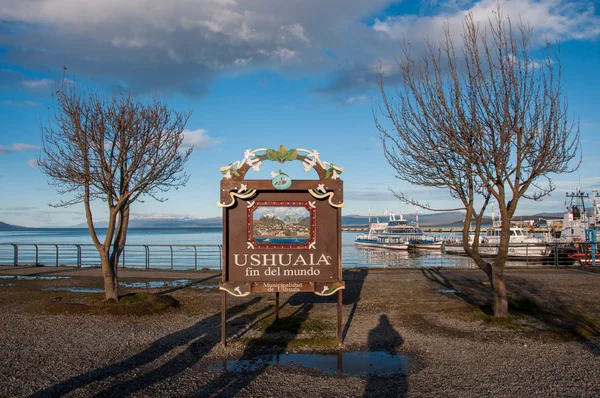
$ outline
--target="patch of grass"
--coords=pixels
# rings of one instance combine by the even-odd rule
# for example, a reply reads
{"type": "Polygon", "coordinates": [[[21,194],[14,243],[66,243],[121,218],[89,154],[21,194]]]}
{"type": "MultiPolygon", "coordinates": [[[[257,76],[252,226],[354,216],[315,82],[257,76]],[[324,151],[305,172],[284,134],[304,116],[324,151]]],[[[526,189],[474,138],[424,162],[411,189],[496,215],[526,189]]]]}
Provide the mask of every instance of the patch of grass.
{"type": "Polygon", "coordinates": [[[473,321],[479,321],[492,326],[501,327],[512,329],[517,329],[521,326],[515,323],[515,319],[513,317],[503,318],[497,318],[490,314],[488,309],[485,305],[483,308],[479,307],[473,308],[466,312],[466,319],[473,321]]]}
{"type": "Polygon", "coordinates": [[[593,340],[600,335],[600,325],[593,320],[588,318],[584,315],[567,311],[542,307],[534,298],[527,296],[516,298],[509,297],[509,310],[527,317],[532,317],[543,322],[552,328],[556,333],[570,336],[573,338],[588,341],[593,340]]]}
{"type": "Polygon", "coordinates": [[[526,296],[515,298],[509,296],[508,301],[509,311],[516,311],[525,314],[534,314],[542,310],[540,306],[535,299],[529,296],[526,296]]]}
{"type": "Polygon", "coordinates": [[[257,329],[265,331],[269,333],[285,332],[297,334],[300,333],[322,333],[331,330],[331,326],[320,320],[291,315],[293,316],[282,317],[276,320],[273,316],[265,319],[258,323],[257,329]]]}
{"type": "Polygon", "coordinates": [[[147,294],[131,293],[120,297],[118,304],[126,305],[138,303],[147,301],[149,297],[149,295],[147,294]]]}
{"type": "Polygon", "coordinates": [[[582,315],[565,311],[559,311],[549,310],[544,313],[549,323],[554,322],[557,327],[569,333],[574,337],[587,341],[591,341],[600,336],[600,325],[596,322],[582,315]]]}
{"type": "Polygon", "coordinates": [[[160,296],[145,294],[128,294],[121,297],[118,303],[113,302],[109,303],[104,302],[102,297],[94,296],[85,296],[77,294],[42,299],[32,304],[29,309],[32,312],[42,312],[52,314],[80,314],[99,315],[103,314],[144,316],[171,310],[179,307],[179,302],[171,296],[165,295],[160,296]]]}
{"type": "Polygon", "coordinates": [[[515,324],[515,321],[512,317],[504,318],[488,317],[489,318],[486,322],[487,324],[495,326],[508,328],[511,329],[517,329],[518,325],[515,324]]]}

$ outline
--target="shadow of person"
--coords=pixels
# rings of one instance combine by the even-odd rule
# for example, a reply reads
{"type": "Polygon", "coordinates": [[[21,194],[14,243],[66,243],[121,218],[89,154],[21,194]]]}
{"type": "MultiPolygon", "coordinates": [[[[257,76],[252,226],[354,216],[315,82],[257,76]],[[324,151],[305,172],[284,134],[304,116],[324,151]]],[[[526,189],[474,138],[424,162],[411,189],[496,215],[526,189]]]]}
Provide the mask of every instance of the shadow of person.
{"type": "MultiPolygon", "coordinates": [[[[151,372],[117,384],[100,393],[100,396],[118,395],[123,396],[151,385],[174,375],[197,362],[220,341],[220,333],[221,314],[217,313],[203,319],[190,327],[173,333],[156,340],[145,350],[122,361],[84,373],[34,393],[31,397],[60,396],[99,381],[114,377],[118,377],[152,362],[180,346],[192,343],[185,352],[192,352],[192,357],[183,359],[182,354],[151,372]]],[[[256,297],[251,300],[228,309],[228,314],[239,314],[261,301],[263,297],[256,297]]],[[[250,323],[261,314],[271,309],[273,306],[266,306],[244,317],[250,323]]],[[[242,329],[244,325],[238,324],[238,328],[242,329]]]]}
{"type": "Polygon", "coordinates": [[[233,397],[259,377],[268,366],[279,361],[279,357],[285,353],[288,345],[300,332],[302,324],[308,317],[310,311],[313,307],[313,303],[304,303],[293,313],[289,316],[276,321],[268,327],[260,338],[251,341],[246,347],[243,354],[233,367],[233,369],[228,369],[227,361],[224,362],[223,371],[219,376],[195,392],[190,396],[199,397],[215,396],[222,397],[233,397]],[[235,377],[230,373],[236,371],[235,377]]]}
{"type": "MultiPolygon", "coordinates": [[[[398,369],[390,375],[381,376],[377,375],[369,374],[365,391],[365,397],[405,397],[408,391],[408,386],[406,373],[406,369],[398,369]]],[[[405,342],[400,334],[393,328],[388,319],[387,315],[381,315],[377,326],[368,333],[368,348],[371,353],[383,351],[395,358],[397,355],[397,349],[405,342]]]]}

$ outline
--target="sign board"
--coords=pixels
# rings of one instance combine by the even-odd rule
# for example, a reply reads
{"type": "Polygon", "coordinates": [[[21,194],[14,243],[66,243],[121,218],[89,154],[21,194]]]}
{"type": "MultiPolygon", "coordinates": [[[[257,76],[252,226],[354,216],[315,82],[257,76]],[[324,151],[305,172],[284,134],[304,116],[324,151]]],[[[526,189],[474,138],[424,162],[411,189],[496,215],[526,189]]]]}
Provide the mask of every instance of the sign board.
{"type": "Polygon", "coordinates": [[[341,307],[341,291],[344,287],[341,268],[341,209],[344,205],[343,198],[343,183],[340,178],[343,169],[321,159],[317,150],[289,149],[281,146],[276,149],[246,150],[243,159],[221,168],[223,176],[220,187],[219,207],[223,208],[223,258],[224,266],[220,289],[225,293],[240,297],[256,292],[311,292],[325,296],[339,292],[338,302],[341,307]],[[319,180],[293,180],[281,170],[271,173],[272,180],[257,180],[245,179],[247,171],[258,171],[264,161],[283,163],[295,161],[302,162],[305,171],[317,173],[319,180]]]}

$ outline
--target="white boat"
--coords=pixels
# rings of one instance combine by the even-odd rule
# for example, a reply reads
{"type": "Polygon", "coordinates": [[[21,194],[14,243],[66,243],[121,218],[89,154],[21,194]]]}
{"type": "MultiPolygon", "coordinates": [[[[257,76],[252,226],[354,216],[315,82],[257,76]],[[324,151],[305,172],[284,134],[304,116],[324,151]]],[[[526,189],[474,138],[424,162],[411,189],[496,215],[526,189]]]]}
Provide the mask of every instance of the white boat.
{"type": "Polygon", "coordinates": [[[590,196],[577,188],[574,192],[567,192],[565,202],[566,210],[564,213],[561,233],[559,238],[554,240],[554,243],[560,245],[559,256],[562,250],[571,260],[576,261],[583,265],[586,264],[595,264],[600,256],[600,246],[596,243],[600,241],[600,196],[597,190],[592,190],[592,207],[586,210],[585,201],[590,196]],[[590,243],[594,241],[594,246],[590,243]]]}
{"type": "MultiPolygon", "coordinates": [[[[542,259],[546,257],[548,253],[547,240],[530,235],[522,228],[511,225],[510,230],[508,254],[508,258],[512,260],[533,260],[542,259]]],[[[483,257],[492,257],[497,255],[499,249],[502,225],[499,220],[495,220],[494,210],[492,206],[492,226],[486,230],[485,235],[481,237],[479,248],[479,254],[483,257]]],[[[462,243],[446,245],[444,249],[447,254],[466,254],[464,249],[462,243]]],[[[473,235],[469,234],[469,245],[472,246],[473,242],[473,235]]]]}
{"type": "MultiPolygon", "coordinates": [[[[462,242],[462,239],[455,237],[452,235],[442,244],[442,249],[446,254],[461,255],[466,255],[462,242]]],[[[468,237],[468,242],[469,246],[472,246],[474,241],[474,233],[469,232],[468,237]]]]}
{"type": "MultiPolygon", "coordinates": [[[[444,245],[445,238],[426,236],[424,235],[421,229],[422,238],[417,238],[411,239],[409,243],[409,249],[413,249],[420,250],[420,249],[427,250],[441,250],[443,243],[444,245]]],[[[418,209],[416,209],[416,227],[419,228],[419,222],[418,209]]]]}
{"type": "MultiPolygon", "coordinates": [[[[527,260],[542,259],[547,256],[548,250],[547,243],[544,239],[533,236],[527,233],[523,228],[511,226],[510,231],[508,254],[508,259],[519,260],[527,260]]],[[[483,256],[496,256],[499,248],[501,233],[501,225],[494,225],[486,231],[485,242],[479,247],[479,253],[483,256]]]]}
{"type": "Polygon", "coordinates": [[[390,212],[386,212],[388,217],[388,221],[383,223],[378,222],[370,225],[367,233],[357,236],[354,242],[356,246],[373,247],[384,248],[398,250],[408,250],[411,241],[420,240],[426,240],[427,238],[419,227],[415,226],[409,225],[402,215],[398,217],[390,212]]]}
{"type": "Polygon", "coordinates": [[[591,230],[600,229],[600,197],[597,190],[592,190],[592,207],[588,210],[585,206],[585,199],[589,198],[589,194],[580,191],[578,187],[574,192],[567,192],[565,202],[566,210],[563,217],[562,229],[558,243],[577,243],[586,241],[586,230],[591,230]]]}
{"type": "Polygon", "coordinates": [[[426,239],[412,240],[409,245],[409,248],[415,249],[434,250],[441,250],[442,246],[445,242],[444,240],[433,238],[428,238],[426,239]]]}

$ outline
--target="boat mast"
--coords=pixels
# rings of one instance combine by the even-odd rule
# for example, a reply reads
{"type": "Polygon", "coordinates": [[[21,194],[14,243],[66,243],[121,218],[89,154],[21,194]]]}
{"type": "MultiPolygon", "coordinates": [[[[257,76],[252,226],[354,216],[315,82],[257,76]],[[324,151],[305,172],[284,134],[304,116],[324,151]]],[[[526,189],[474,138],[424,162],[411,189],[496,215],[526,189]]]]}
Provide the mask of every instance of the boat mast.
{"type": "Polygon", "coordinates": [[[591,213],[592,218],[590,221],[590,227],[594,229],[598,226],[600,225],[600,202],[596,199],[600,198],[599,192],[596,188],[595,190],[592,190],[592,215],[591,213]]]}
{"type": "Polygon", "coordinates": [[[589,198],[589,194],[583,193],[578,186],[575,191],[570,193],[567,191],[566,196],[565,204],[566,202],[567,211],[572,215],[573,219],[578,219],[586,216],[586,212],[584,199],[589,198]]]}

